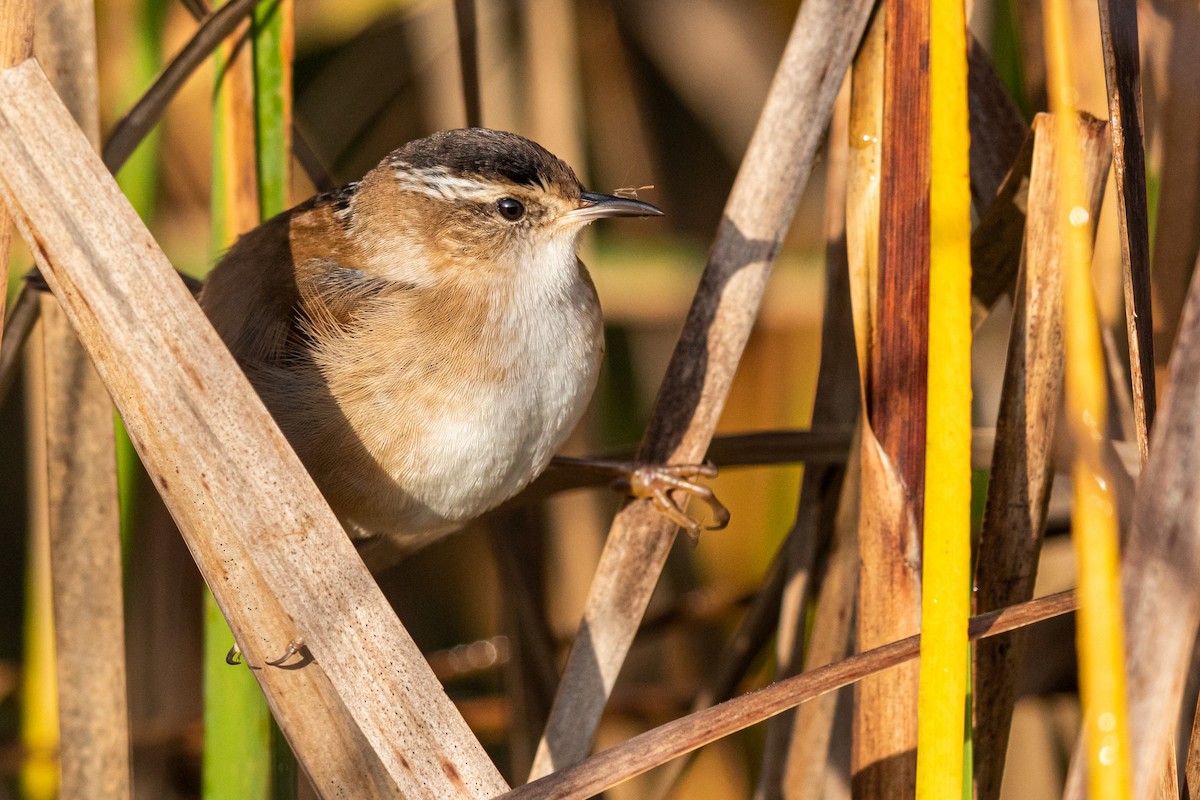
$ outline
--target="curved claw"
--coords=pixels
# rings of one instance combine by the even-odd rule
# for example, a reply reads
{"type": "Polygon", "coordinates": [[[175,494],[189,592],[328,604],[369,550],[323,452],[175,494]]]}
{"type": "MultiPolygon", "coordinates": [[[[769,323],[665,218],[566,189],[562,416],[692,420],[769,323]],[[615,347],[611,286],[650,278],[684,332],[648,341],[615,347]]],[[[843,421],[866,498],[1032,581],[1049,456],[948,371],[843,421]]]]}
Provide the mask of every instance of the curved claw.
{"type": "Polygon", "coordinates": [[[297,637],[289,642],[286,652],[278,658],[266,662],[268,666],[281,666],[294,656],[298,654],[305,644],[304,637],[297,637]]]}
{"type": "Polygon", "coordinates": [[[669,492],[676,491],[696,497],[709,505],[714,522],[703,529],[718,530],[725,528],[730,520],[730,513],[710,488],[690,479],[700,477],[709,478],[716,477],[717,469],[712,463],[689,465],[635,465],[626,476],[615,481],[613,486],[633,496],[651,500],[658,511],[687,531],[693,540],[697,540],[701,529],[699,523],[687,515],[680,503],[669,492]]]}
{"type": "Polygon", "coordinates": [[[230,666],[236,666],[242,663],[243,655],[239,645],[235,642],[234,644],[227,653],[225,660],[226,664],[230,666]]]}

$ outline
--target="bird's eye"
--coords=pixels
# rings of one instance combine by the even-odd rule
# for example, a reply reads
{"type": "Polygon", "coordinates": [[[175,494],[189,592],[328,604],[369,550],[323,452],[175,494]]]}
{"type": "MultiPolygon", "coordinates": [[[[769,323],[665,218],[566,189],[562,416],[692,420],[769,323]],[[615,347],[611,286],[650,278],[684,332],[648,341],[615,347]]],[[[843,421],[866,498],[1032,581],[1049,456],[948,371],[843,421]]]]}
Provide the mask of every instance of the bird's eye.
{"type": "Polygon", "coordinates": [[[497,203],[497,209],[500,216],[506,220],[513,222],[520,220],[525,214],[525,206],[519,201],[509,197],[501,198],[497,203]]]}

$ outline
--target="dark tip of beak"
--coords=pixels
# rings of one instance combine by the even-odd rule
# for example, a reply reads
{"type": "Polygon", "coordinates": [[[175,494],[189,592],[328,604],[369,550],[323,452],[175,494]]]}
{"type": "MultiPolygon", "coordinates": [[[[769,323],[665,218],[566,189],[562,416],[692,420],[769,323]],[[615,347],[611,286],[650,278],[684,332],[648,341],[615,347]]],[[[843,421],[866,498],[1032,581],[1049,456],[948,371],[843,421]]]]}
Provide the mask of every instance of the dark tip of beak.
{"type": "Polygon", "coordinates": [[[580,197],[582,202],[586,204],[571,214],[588,220],[609,217],[635,217],[662,216],[664,212],[655,206],[641,201],[612,195],[588,192],[583,192],[580,197]]]}

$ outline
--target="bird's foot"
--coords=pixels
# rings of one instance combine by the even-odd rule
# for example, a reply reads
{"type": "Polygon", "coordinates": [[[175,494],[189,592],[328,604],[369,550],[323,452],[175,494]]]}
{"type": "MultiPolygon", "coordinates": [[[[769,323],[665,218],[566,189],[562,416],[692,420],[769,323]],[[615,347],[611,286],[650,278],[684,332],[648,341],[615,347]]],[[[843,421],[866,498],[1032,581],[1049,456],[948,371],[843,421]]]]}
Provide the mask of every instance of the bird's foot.
{"type": "Polygon", "coordinates": [[[666,465],[632,461],[621,461],[587,458],[571,458],[558,456],[556,462],[605,471],[615,475],[611,485],[613,490],[640,499],[650,500],[661,514],[685,530],[693,541],[697,541],[702,530],[722,530],[730,522],[730,513],[709,487],[699,483],[696,479],[716,477],[718,471],[715,465],[708,463],[700,464],[666,465]],[[684,511],[688,497],[695,497],[707,504],[711,512],[712,523],[704,527],[684,511]]]}
{"type": "MultiPolygon", "coordinates": [[[[265,662],[269,666],[281,667],[293,657],[298,654],[302,655],[301,666],[308,657],[302,652],[305,646],[304,637],[296,637],[289,642],[285,653],[278,658],[265,662]]],[[[225,659],[226,663],[231,666],[236,666],[244,662],[244,654],[239,645],[235,642],[228,652],[225,659]]],[[[247,662],[252,670],[257,668],[247,662]]]]}

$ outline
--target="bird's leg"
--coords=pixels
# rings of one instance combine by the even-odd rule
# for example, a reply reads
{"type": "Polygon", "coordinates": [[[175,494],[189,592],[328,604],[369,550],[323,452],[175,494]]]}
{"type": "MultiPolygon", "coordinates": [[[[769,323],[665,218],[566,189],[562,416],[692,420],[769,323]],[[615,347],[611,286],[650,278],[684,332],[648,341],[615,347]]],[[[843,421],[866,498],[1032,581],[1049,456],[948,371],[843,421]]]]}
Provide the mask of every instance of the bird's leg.
{"type": "Polygon", "coordinates": [[[687,515],[672,493],[679,492],[696,497],[708,505],[712,513],[713,523],[704,529],[719,530],[729,525],[730,513],[709,487],[696,482],[696,478],[714,478],[718,469],[712,464],[663,465],[632,461],[555,456],[551,462],[557,465],[601,471],[614,475],[611,485],[614,490],[641,499],[650,499],[660,513],[687,531],[694,541],[701,531],[700,523],[687,515]]]}

